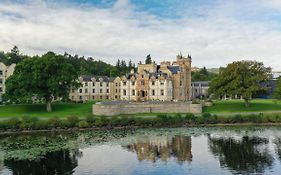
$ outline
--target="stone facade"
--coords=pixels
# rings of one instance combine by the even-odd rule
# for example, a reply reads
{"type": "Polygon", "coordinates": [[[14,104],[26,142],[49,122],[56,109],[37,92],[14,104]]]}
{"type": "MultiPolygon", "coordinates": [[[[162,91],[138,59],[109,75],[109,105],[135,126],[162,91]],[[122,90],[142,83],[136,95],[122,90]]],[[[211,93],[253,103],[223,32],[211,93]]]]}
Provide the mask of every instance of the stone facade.
{"type": "Polygon", "coordinates": [[[6,87],[5,86],[6,79],[12,75],[15,69],[16,64],[13,64],[9,66],[7,66],[4,64],[0,62],[0,101],[2,101],[2,96],[5,92],[6,87]]]}
{"type": "Polygon", "coordinates": [[[97,76],[83,75],[85,76],[80,76],[78,80],[82,85],[80,88],[76,89],[71,89],[71,91],[69,95],[70,100],[75,101],[79,101],[98,100],[107,100],[111,99],[112,100],[115,94],[112,91],[114,90],[113,85],[115,78],[108,77],[104,76],[97,76]]]}
{"type": "Polygon", "coordinates": [[[178,55],[175,62],[171,62],[167,61],[163,62],[159,65],[154,64],[156,63],[147,64],[143,64],[139,63],[137,73],[131,73],[121,77],[121,100],[138,101],[160,100],[161,101],[187,101],[191,99],[191,56],[183,57],[182,55],[178,55]]]}
{"type": "Polygon", "coordinates": [[[173,62],[168,61],[162,62],[159,66],[154,63],[148,64],[140,64],[139,62],[137,72],[132,71],[132,72],[120,77],[112,78],[104,76],[82,76],[78,79],[82,84],[81,88],[71,90],[69,98],[74,101],[101,100],[105,99],[112,100],[139,101],[186,101],[190,100],[192,95],[191,88],[191,56],[189,55],[185,57],[179,54],[173,62]]]}
{"type": "Polygon", "coordinates": [[[209,96],[208,92],[209,86],[210,81],[194,81],[196,82],[192,82],[192,96],[193,100],[195,98],[205,98],[209,96]]]}
{"type": "Polygon", "coordinates": [[[190,102],[137,102],[107,102],[105,103],[100,103],[93,105],[93,114],[96,115],[102,115],[111,116],[123,114],[148,113],[198,113],[198,114],[202,113],[202,105],[200,104],[193,104],[190,102]]]}

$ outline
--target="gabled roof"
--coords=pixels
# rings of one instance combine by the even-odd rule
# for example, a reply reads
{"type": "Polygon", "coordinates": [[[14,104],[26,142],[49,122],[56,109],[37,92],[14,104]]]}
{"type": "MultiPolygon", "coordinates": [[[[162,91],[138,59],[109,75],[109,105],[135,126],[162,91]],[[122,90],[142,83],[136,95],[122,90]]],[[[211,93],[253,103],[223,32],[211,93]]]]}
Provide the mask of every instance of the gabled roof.
{"type": "Polygon", "coordinates": [[[98,83],[102,77],[103,82],[110,82],[114,80],[116,78],[112,77],[102,76],[86,75],[83,75],[81,76],[83,81],[87,82],[91,82],[93,77],[94,78],[95,78],[98,83]]]}

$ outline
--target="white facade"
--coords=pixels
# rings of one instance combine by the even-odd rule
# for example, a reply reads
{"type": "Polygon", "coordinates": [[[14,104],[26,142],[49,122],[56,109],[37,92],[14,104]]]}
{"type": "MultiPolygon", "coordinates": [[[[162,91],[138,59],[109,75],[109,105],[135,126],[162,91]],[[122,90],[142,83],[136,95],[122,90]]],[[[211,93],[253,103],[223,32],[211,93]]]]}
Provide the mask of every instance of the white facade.
{"type": "Polygon", "coordinates": [[[110,87],[112,86],[113,82],[110,81],[110,78],[103,76],[82,76],[78,78],[80,79],[79,80],[82,85],[82,86],[77,89],[72,89],[69,95],[70,100],[75,101],[79,101],[98,100],[106,100],[111,98],[111,89],[110,87]]]}
{"type": "Polygon", "coordinates": [[[9,77],[13,74],[16,64],[13,64],[9,66],[7,66],[4,64],[0,62],[0,101],[2,101],[2,96],[5,92],[6,89],[5,84],[6,81],[8,77],[9,77]]]}
{"type": "Polygon", "coordinates": [[[208,93],[209,85],[210,81],[195,81],[197,82],[192,82],[192,98],[197,98],[208,97],[208,93]]]}

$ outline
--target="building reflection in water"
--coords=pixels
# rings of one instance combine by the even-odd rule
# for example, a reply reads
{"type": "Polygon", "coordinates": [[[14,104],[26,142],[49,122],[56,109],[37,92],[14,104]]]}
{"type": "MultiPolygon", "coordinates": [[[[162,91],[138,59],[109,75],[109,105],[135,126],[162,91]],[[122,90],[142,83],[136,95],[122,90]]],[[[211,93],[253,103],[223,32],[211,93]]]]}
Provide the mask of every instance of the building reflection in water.
{"type": "Polygon", "coordinates": [[[129,145],[123,146],[125,148],[130,151],[135,152],[139,161],[145,160],[149,160],[153,162],[155,162],[158,160],[164,161],[168,161],[171,158],[176,158],[178,163],[182,163],[186,161],[190,162],[191,160],[192,162],[191,141],[191,136],[175,136],[171,137],[164,136],[160,137],[150,137],[145,139],[137,140],[136,142],[129,145]]]}
{"type": "Polygon", "coordinates": [[[268,149],[269,144],[269,140],[266,138],[244,136],[239,139],[235,139],[230,137],[220,137],[212,138],[209,134],[208,138],[209,146],[211,153],[212,153],[219,158],[220,164],[222,167],[226,167],[231,170],[233,170],[238,173],[246,174],[257,173],[263,173],[266,168],[270,168],[273,164],[274,160],[268,149]]]}
{"type": "Polygon", "coordinates": [[[64,150],[52,152],[47,153],[46,155],[35,160],[6,160],[4,161],[4,165],[14,174],[18,175],[35,174],[45,175],[60,174],[71,174],[74,172],[74,168],[77,167],[78,163],[78,158],[82,157],[82,152],[77,149],[73,150],[64,150]]]}

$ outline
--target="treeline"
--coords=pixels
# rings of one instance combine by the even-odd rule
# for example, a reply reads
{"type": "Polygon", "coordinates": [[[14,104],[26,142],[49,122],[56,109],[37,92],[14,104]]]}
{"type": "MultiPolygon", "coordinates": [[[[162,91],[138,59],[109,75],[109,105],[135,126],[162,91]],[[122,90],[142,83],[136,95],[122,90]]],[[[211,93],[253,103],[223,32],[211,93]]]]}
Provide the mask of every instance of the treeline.
{"type": "MultiPolygon", "coordinates": [[[[133,63],[130,59],[127,63],[126,61],[122,59],[118,59],[116,63],[116,65],[112,65],[105,62],[101,60],[97,60],[91,57],[87,57],[76,55],[72,55],[68,53],[64,53],[63,56],[67,58],[68,58],[69,62],[73,65],[79,76],[80,75],[92,75],[109,76],[113,77],[123,75],[130,72],[132,69],[136,69],[135,67],[135,63],[133,63]]],[[[25,55],[21,54],[17,46],[15,46],[8,52],[0,52],[0,62],[2,62],[6,65],[10,65],[14,63],[16,64],[27,58],[31,58],[32,56],[25,55]]]]}
{"type": "Polygon", "coordinates": [[[192,81],[210,81],[214,79],[217,75],[218,74],[210,72],[205,68],[207,67],[204,67],[197,72],[192,72],[192,81]]]}

